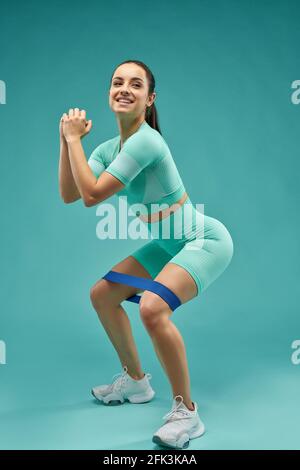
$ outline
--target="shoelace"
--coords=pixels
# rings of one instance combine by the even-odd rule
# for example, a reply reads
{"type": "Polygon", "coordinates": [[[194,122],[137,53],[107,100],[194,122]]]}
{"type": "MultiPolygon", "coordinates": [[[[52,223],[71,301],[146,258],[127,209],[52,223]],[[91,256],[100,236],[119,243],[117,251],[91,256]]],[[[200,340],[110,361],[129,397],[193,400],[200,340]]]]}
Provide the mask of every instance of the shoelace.
{"type": "MultiPolygon", "coordinates": [[[[127,376],[128,370],[127,366],[124,366],[123,371],[122,373],[115,374],[113,377],[113,381],[110,385],[110,390],[113,390],[114,389],[118,391],[121,391],[124,385],[126,384],[127,380],[127,376]],[[114,380],[115,376],[117,378],[114,380]]],[[[150,379],[152,378],[152,376],[149,372],[145,375],[150,379]]]]}
{"type": "Polygon", "coordinates": [[[124,366],[124,369],[122,373],[115,374],[113,377],[113,381],[109,386],[110,390],[112,390],[114,389],[118,391],[121,391],[126,382],[126,377],[128,369],[127,366],[124,366]]]}
{"type": "Polygon", "coordinates": [[[180,408],[180,407],[183,402],[183,398],[180,394],[173,398],[179,398],[181,399],[172,410],[165,415],[162,419],[168,421],[173,420],[184,419],[189,416],[190,416],[190,413],[186,410],[184,408],[180,408]]]}

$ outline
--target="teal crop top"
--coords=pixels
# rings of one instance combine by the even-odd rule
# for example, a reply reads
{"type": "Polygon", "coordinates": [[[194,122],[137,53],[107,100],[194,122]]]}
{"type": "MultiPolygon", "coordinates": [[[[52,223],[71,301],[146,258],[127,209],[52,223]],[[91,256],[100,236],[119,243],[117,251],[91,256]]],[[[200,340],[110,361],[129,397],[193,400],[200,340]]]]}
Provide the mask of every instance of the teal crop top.
{"type": "Polygon", "coordinates": [[[146,207],[139,208],[140,214],[150,215],[161,210],[150,204],[169,204],[161,209],[163,209],[180,199],[185,192],[185,188],[178,171],[168,146],[159,132],[151,127],[145,120],[137,130],[137,131],[126,139],[120,152],[120,143],[121,139],[119,135],[100,144],[91,154],[88,160],[88,164],[96,178],[99,178],[103,171],[110,173],[122,182],[126,186],[116,194],[119,196],[127,196],[127,201],[129,205],[136,204],[142,204],[146,207]]]}

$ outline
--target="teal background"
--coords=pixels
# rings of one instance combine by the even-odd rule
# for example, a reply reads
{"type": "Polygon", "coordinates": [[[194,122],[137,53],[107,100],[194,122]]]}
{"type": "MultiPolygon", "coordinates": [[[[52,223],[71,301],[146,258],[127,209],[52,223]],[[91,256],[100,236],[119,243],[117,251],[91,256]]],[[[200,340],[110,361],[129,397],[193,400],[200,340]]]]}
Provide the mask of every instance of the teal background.
{"type": "MultiPolygon", "coordinates": [[[[192,201],[205,204],[205,213],[222,221],[233,236],[235,251],[231,264],[224,273],[204,294],[175,311],[172,318],[184,338],[189,362],[193,398],[207,427],[207,434],[191,442],[190,449],[299,449],[300,412],[299,407],[300,367],[291,363],[291,341],[300,338],[299,305],[299,146],[300,106],[291,102],[291,83],[300,78],[299,43],[299,1],[258,1],[242,0],[193,1],[87,2],[53,0],[47,3],[10,1],[1,4],[0,27],[0,77],[7,85],[7,103],[0,106],[1,198],[1,302],[0,339],[6,341],[7,365],[0,365],[0,449],[155,449],[151,436],[162,424],[162,417],[171,407],[171,389],[140,319],[137,305],[123,303],[130,318],[144,370],[153,374],[152,385],[158,395],[151,403],[137,406],[106,407],[94,402],[90,394],[90,386],[109,382],[120,369],[119,360],[90,302],[90,287],[117,262],[146,242],[142,240],[99,240],[96,236],[96,207],[86,208],[81,201],[66,206],[59,197],[58,168],[59,151],[58,122],[62,113],[75,106],[86,109],[94,127],[84,142],[86,157],[100,143],[118,134],[117,123],[108,103],[109,81],[115,67],[125,59],[143,60],[156,77],[157,105],[161,128],[192,201]]],[[[109,200],[118,205],[116,195],[109,200]]]]}

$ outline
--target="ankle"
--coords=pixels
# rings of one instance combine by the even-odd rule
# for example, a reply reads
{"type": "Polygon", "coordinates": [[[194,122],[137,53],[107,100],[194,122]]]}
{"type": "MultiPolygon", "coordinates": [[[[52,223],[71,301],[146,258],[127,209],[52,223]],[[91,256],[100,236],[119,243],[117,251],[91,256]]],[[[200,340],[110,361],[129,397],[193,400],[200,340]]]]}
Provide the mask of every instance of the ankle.
{"type": "Polygon", "coordinates": [[[194,402],[185,403],[184,401],[185,406],[191,411],[195,411],[195,409],[194,402]]]}
{"type": "Polygon", "coordinates": [[[133,373],[127,372],[128,374],[132,379],[137,381],[142,379],[146,376],[145,375],[144,373],[139,374],[135,374],[133,373]]]}
{"type": "Polygon", "coordinates": [[[146,374],[139,370],[139,372],[136,372],[136,370],[133,372],[129,371],[127,365],[123,365],[123,370],[126,371],[129,376],[134,380],[140,380],[144,378],[146,374]]]}

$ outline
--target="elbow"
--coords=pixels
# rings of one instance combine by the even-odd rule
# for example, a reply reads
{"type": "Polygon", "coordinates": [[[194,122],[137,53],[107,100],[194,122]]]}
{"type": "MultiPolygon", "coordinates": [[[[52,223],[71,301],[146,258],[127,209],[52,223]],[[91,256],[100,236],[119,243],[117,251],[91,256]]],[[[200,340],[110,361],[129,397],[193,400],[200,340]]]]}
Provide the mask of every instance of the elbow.
{"type": "Polygon", "coordinates": [[[79,198],[77,197],[71,197],[62,193],[60,193],[62,201],[66,204],[69,204],[74,202],[79,198]]]}
{"type": "Polygon", "coordinates": [[[63,202],[66,204],[70,204],[74,202],[75,202],[76,199],[71,199],[63,198],[63,202]]]}
{"type": "Polygon", "coordinates": [[[65,196],[66,195],[61,194],[61,198],[64,203],[67,204],[71,203],[71,200],[65,196]]]}
{"type": "Polygon", "coordinates": [[[84,197],[83,200],[85,207],[91,207],[97,204],[97,201],[91,196],[88,195],[84,197]]]}
{"type": "Polygon", "coordinates": [[[83,197],[82,197],[85,207],[91,207],[96,205],[103,201],[103,197],[102,199],[99,193],[98,194],[96,193],[92,190],[83,195],[83,197]]]}

